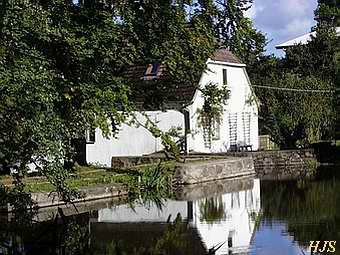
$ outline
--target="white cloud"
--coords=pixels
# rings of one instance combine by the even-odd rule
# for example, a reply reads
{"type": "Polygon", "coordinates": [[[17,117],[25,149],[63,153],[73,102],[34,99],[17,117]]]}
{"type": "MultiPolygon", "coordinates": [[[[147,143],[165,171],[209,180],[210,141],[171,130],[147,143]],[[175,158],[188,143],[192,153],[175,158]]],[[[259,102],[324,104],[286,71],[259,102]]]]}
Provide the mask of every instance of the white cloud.
{"type": "Polygon", "coordinates": [[[313,23],[311,19],[305,18],[298,18],[291,21],[291,22],[287,24],[283,30],[283,34],[288,37],[292,35],[292,36],[296,37],[294,36],[302,35],[308,32],[310,32],[310,30],[313,25],[313,23]]]}
{"type": "Polygon", "coordinates": [[[247,13],[248,17],[252,18],[255,24],[256,28],[267,34],[269,40],[272,39],[272,42],[268,45],[269,52],[276,52],[273,47],[273,46],[309,32],[311,28],[315,23],[314,18],[314,11],[317,5],[317,0],[254,0],[253,7],[247,13]]]}

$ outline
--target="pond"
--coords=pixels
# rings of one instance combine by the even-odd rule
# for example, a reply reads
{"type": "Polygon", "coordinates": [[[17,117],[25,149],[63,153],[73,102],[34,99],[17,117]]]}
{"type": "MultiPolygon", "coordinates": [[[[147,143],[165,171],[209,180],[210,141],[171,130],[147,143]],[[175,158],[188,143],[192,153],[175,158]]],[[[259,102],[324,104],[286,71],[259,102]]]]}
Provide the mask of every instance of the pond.
{"type": "MultiPolygon", "coordinates": [[[[133,254],[137,255],[152,254],[196,255],[205,254],[257,254],[296,255],[311,254],[308,247],[310,241],[340,241],[340,179],[335,173],[323,174],[312,181],[295,181],[261,180],[254,178],[245,178],[233,181],[229,180],[181,189],[172,199],[148,201],[137,200],[129,203],[122,201],[96,201],[84,208],[78,208],[78,213],[72,216],[55,217],[55,212],[46,210],[35,216],[34,224],[27,226],[22,222],[2,216],[2,223],[0,227],[0,254],[133,254]]],[[[69,214],[74,208],[61,210],[59,215],[69,214]]],[[[340,247],[334,253],[326,252],[321,254],[340,254],[340,247]]]]}

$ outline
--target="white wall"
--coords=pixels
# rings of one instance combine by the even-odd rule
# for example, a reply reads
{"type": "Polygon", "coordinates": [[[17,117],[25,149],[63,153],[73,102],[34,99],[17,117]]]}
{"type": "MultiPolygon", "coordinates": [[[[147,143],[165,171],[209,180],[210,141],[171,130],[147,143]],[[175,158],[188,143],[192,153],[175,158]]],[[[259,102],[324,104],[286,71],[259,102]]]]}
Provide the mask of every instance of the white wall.
{"type": "Polygon", "coordinates": [[[202,127],[199,127],[197,110],[202,108],[204,100],[200,91],[196,91],[193,104],[187,108],[190,112],[191,124],[191,129],[192,133],[188,136],[189,149],[196,152],[225,152],[230,148],[229,133],[229,121],[228,117],[229,113],[238,113],[238,143],[243,143],[242,112],[251,112],[251,124],[250,131],[251,143],[253,146],[253,150],[258,150],[258,115],[256,103],[248,103],[251,93],[250,83],[246,73],[244,65],[233,65],[223,64],[222,62],[208,61],[208,70],[201,76],[200,85],[202,87],[210,83],[216,83],[222,86],[223,80],[223,69],[227,69],[227,86],[230,91],[230,96],[224,109],[223,117],[220,128],[220,140],[213,141],[211,149],[205,147],[204,145],[203,132],[202,127]]]}
{"type": "MultiPolygon", "coordinates": [[[[202,127],[199,127],[197,110],[202,108],[204,101],[200,91],[196,91],[193,101],[193,104],[187,107],[190,113],[190,120],[191,134],[187,135],[188,147],[189,150],[197,152],[226,152],[230,147],[229,121],[228,117],[230,113],[237,113],[238,117],[238,139],[237,143],[242,144],[244,135],[242,124],[242,112],[251,112],[251,123],[250,134],[252,149],[257,151],[258,147],[258,115],[256,103],[246,103],[251,94],[250,83],[244,65],[232,64],[209,60],[207,63],[208,70],[201,75],[200,86],[202,87],[211,82],[222,85],[223,81],[222,69],[227,69],[228,87],[230,91],[230,96],[225,107],[223,117],[220,128],[220,140],[213,140],[211,149],[205,147],[204,143],[202,127]]],[[[99,129],[96,130],[96,143],[86,145],[86,159],[89,164],[99,164],[107,166],[111,166],[111,160],[112,156],[139,156],[152,153],[162,149],[161,141],[153,137],[149,131],[142,127],[138,128],[124,124],[120,127],[120,131],[116,138],[105,139],[99,129]]],[[[171,127],[180,126],[184,130],[184,117],[182,113],[174,110],[170,110],[166,112],[154,111],[146,112],[152,120],[158,122],[158,125],[162,131],[168,131],[171,127]]],[[[136,113],[139,120],[145,122],[144,118],[140,113],[136,113]]]]}
{"type": "MultiPolygon", "coordinates": [[[[110,167],[112,156],[140,156],[144,154],[149,154],[158,151],[162,149],[161,140],[154,138],[150,132],[143,127],[128,126],[127,124],[123,124],[119,127],[120,131],[115,138],[111,137],[108,139],[104,138],[100,129],[96,129],[95,134],[95,144],[87,144],[86,149],[86,161],[90,164],[98,164],[110,167]]],[[[156,122],[158,127],[163,131],[167,131],[171,128],[181,126],[184,133],[184,117],[182,113],[172,110],[166,112],[156,111],[150,111],[146,113],[152,121],[156,122]]],[[[145,123],[146,119],[142,114],[136,112],[136,117],[141,123],[145,123]]]]}

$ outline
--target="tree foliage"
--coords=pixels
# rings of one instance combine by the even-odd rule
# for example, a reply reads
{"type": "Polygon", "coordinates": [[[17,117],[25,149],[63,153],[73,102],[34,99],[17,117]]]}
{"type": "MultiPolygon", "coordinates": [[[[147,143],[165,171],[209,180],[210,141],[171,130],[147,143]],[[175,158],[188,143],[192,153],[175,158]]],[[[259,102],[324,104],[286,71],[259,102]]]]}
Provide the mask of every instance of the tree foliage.
{"type": "Polygon", "coordinates": [[[250,66],[264,53],[267,42],[265,35],[255,28],[250,18],[246,17],[245,13],[252,7],[253,0],[222,0],[214,1],[208,0],[203,2],[207,2],[203,5],[206,14],[207,14],[213,24],[216,36],[219,43],[227,47],[242,60],[242,62],[250,66]]]}
{"type": "Polygon", "coordinates": [[[292,148],[297,146],[304,147],[309,145],[322,139],[328,139],[334,137],[335,110],[335,89],[338,79],[338,68],[337,59],[338,45],[334,29],[329,26],[321,25],[316,28],[316,36],[312,37],[311,41],[305,45],[299,45],[286,49],[286,56],[281,59],[270,56],[262,58],[258,63],[255,74],[251,74],[253,83],[257,85],[268,86],[272,88],[256,88],[256,94],[259,98],[261,103],[260,109],[262,132],[270,134],[273,140],[283,148],[292,148]]]}
{"type": "MultiPolygon", "coordinates": [[[[57,0],[2,0],[0,11],[0,99],[2,103],[0,107],[0,162],[2,169],[16,166],[19,176],[24,175],[28,164],[32,164],[55,185],[59,192],[65,194],[65,180],[72,169],[74,145],[77,140],[84,140],[84,135],[87,130],[99,127],[106,136],[114,134],[117,126],[124,122],[134,108],[132,94],[135,86],[125,78],[124,73],[128,66],[137,64],[164,63],[174,84],[195,83],[205,68],[207,58],[211,56],[217,46],[217,42],[227,46],[246,61],[252,59],[247,54],[258,55],[262,50],[262,37],[254,30],[249,19],[245,18],[243,12],[250,7],[250,1],[232,0],[223,2],[207,0],[194,1],[144,0],[138,1],[132,0],[114,1],[92,0],[71,1],[57,0]]],[[[170,89],[168,84],[164,84],[158,88],[166,91],[170,89]]],[[[70,199],[74,194],[70,193],[63,198],[70,199]]]]}
{"type": "Polygon", "coordinates": [[[336,0],[318,0],[318,7],[315,11],[316,20],[318,20],[319,24],[328,24],[334,26],[339,26],[340,24],[340,1],[336,0]]]}
{"type": "Polygon", "coordinates": [[[108,135],[110,123],[121,123],[131,107],[128,99],[129,88],[122,78],[116,75],[121,67],[131,62],[136,55],[135,46],[124,47],[122,42],[128,30],[112,22],[112,15],[107,11],[85,8],[63,1],[6,1],[1,25],[0,54],[1,71],[0,78],[0,95],[2,104],[0,108],[0,159],[2,165],[17,165],[20,172],[24,171],[28,163],[34,164],[61,192],[64,188],[62,183],[65,179],[65,163],[72,151],[72,140],[84,137],[85,129],[99,127],[108,135]]]}
{"type": "Polygon", "coordinates": [[[217,28],[220,32],[219,37],[223,44],[229,47],[231,51],[235,53],[245,64],[252,65],[257,58],[264,52],[264,48],[266,45],[266,37],[260,32],[255,29],[252,22],[249,18],[245,17],[245,12],[251,8],[252,0],[231,0],[227,1],[224,1],[224,4],[220,3],[222,6],[218,19],[217,28]]]}
{"type": "Polygon", "coordinates": [[[261,111],[264,123],[262,127],[264,132],[268,133],[281,148],[308,147],[312,142],[316,142],[324,138],[331,137],[334,118],[334,114],[332,104],[332,84],[324,81],[314,76],[302,77],[293,73],[287,73],[274,80],[276,89],[266,89],[260,88],[257,90],[262,104],[261,111]],[[321,88],[326,92],[317,92],[321,88]],[[289,90],[280,90],[282,88],[289,90]],[[308,92],[312,90],[316,92],[308,92]]]}

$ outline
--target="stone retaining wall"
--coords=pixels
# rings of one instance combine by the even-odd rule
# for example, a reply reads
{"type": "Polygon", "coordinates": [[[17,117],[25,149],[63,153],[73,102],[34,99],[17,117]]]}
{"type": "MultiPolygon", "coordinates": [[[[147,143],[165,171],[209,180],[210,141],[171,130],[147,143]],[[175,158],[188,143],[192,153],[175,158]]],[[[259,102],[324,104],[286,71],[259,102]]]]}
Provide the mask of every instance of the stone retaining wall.
{"type": "Polygon", "coordinates": [[[200,183],[229,178],[244,176],[255,174],[255,171],[252,157],[243,157],[241,158],[232,158],[213,160],[188,162],[184,164],[176,164],[175,169],[174,179],[174,183],[178,185],[182,185],[200,183]]]}
{"type": "MultiPolygon", "coordinates": [[[[111,162],[111,167],[115,169],[120,168],[129,168],[142,165],[151,164],[157,164],[161,161],[170,161],[165,156],[165,154],[150,154],[152,155],[136,156],[122,156],[112,157],[111,162]]],[[[248,157],[252,155],[247,152],[227,152],[223,153],[192,153],[188,155],[182,156],[182,157],[186,162],[190,161],[205,160],[210,160],[223,159],[235,157],[248,157]]]]}
{"type": "Polygon", "coordinates": [[[138,156],[134,157],[130,156],[131,157],[112,157],[111,162],[111,167],[115,169],[122,169],[129,168],[140,165],[151,164],[156,164],[163,160],[165,160],[160,157],[144,156],[138,156]]]}
{"type": "Polygon", "coordinates": [[[267,177],[272,178],[282,179],[297,178],[308,178],[312,176],[315,172],[317,166],[316,157],[313,150],[288,150],[284,151],[267,151],[253,152],[252,155],[254,162],[255,170],[258,177],[262,179],[267,177]]]}

